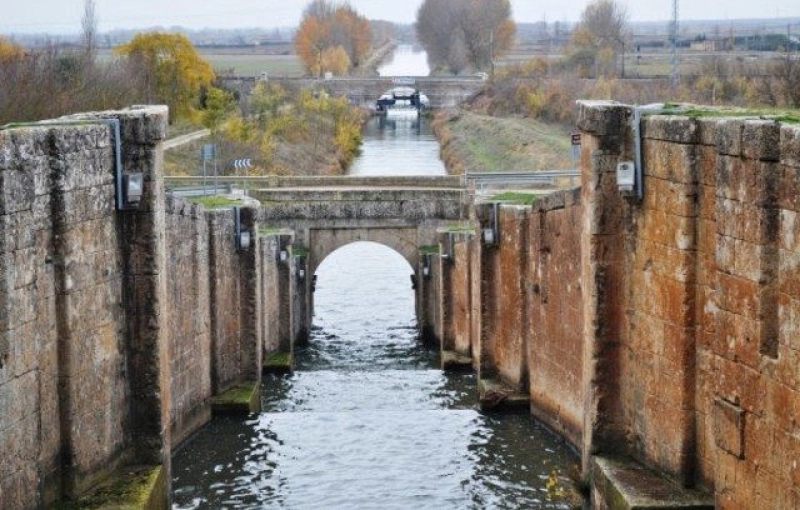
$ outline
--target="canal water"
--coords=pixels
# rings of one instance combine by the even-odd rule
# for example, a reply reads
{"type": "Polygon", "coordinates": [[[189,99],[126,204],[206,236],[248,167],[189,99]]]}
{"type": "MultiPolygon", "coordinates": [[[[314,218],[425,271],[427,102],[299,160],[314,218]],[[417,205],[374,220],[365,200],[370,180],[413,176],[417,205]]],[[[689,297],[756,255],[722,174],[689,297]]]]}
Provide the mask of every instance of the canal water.
{"type": "MultiPolygon", "coordinates": [[[[579,461],[561,440],[535,424],[527,414],[491,415],[478,412],[476,381],[472,374],[446,374],[438,369],[437,352],[421,345],[414,312],[414,294],[409,276],[414,272],[403,257],[390,249],[373,243],[354,243],[334,252],[318,267],[313,325],[309,344],[296,350],[296,372],[283,376],[265,376],[262,395],[262,413],[246,418],[216,418],[185,444],[173,457],[174,509],[219,508],[242,509],[275,508],[298,509],[402,509],[569,508],[558,494],[564,480],[554,483],[579,461]]],[[[444,173],[436,144],[426,124],[408,118],[392,123],[374,119],[367,129],[363,154],[352,170],[361,174],[444,173]]]]}

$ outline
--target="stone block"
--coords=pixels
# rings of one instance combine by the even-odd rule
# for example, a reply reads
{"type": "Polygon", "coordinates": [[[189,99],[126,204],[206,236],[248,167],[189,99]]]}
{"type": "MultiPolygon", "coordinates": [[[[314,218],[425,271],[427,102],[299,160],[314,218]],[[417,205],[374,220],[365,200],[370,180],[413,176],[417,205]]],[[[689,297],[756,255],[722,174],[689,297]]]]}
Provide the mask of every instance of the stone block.
{"type": "Polygon", "coordinates": [[[639,232],[640,237],[656,244],[679,250],[696,250],[696,221],[691,217],[684,217],[660,211],[653,210],[644,215],[639,232]]]}
{"type": "Polygon", "coordinates": [[[698,182],[698,170],[696,158],[696,145],[681,145],[659,140],[645,140],[643,146],[644,170],[645,180],[644,185],[646,189],[649,185],[649,178],[653,177],[685,184],[694,184],[698,182]]]}
{"type": "Polygon", "coordinates": [[[781,127],[780,123],[770,120],[758,120],[752,119],[745,121],[742,134],[742,155],[746,158],[764,161],[779,161],[781,153],[781,127]]]}
{"type": "Polygon", "coordinates": [[[592,507],[601,510],[629,510],[662,508],[704,510],[714,508],[713,497],[698,491],[684,488],[670,480],[665,476],[628,459],[596,456],[591,459],[592,507]]]}
{"type": "Polygon", "coordinates": [[[631,115],[631,107],[612,101],[578,101],[579,108],[577,125],[580,130],[587,132],[599,137],[612,136],[620,136],[623,132],[629,116],[631,115]]]}
{"type": "Polygon", "coordinates": [[[769,244],[777,241],[780,231],[780,211],[776,208],[766,208],[743,203],[733,199],[718,198],[716,205],[716,218],[717,232],[725,236],[761,245],[769,244]]]}
{"type": "Polygon", "coordinates": [[[714,402],[713,412],[714,428],[714,436],[716,446],[727,453],[739,459],[744,459],[745,411],[737,405],[722,399],[718,398],[714,402]]]}
{"type": "Polygon", "coordinates": [[[642,127],[643,137],[647,139],[665,141],[677,144],[688,144],[693,145],[697,143],[699,131],[695,120],[691,118],[672,115],[648,115],[643,117],[642,127]]]}
{"type": "Polygon", "coordinates": [[[692,217],[697,215],[698,194],[699,190],[695,185],[682,183],[655,177],[650,177],[647,181],[647,187],[643,201],[643,205],[645,209],[665,212],[679,216],[692,217]]]}
{"type": "Polygon", "coordinates": [[[784,124],[780,126],[780,140],[779,144],[780,148],[781,162],[787,166],[796,170],[800,169],[800,127],[796,125],[790,125],[784,124]]]}
{"type": "Polygon", "coordinates": [[[783,209],[790,210],[796,212],[800,212],[800,166],[791,166],[784,164],[780,164],[780,181],[778,187],[778,206],[783,209]]]}
{"type": "Polygon", "coordinates": [[[715,132],[716,138],[716,145],[718,153],[722,155],[735,156],[741,156],[743,152],[743,134],[745,121],[741,119],[723,119],[718,121],[715,132]]]}
{"type": "Polygon", "coordinates": [[[697,143],[705,147],[714,147],[714,152],[716,152],[718,120],[717,118],[709,117],[701,117],[696,119],[697,133],[697,143]]]}
{"type": "Polygon", "coordinates": [[[764,207],[775,207],[778,203],[778,191],[782,178],[780,166],[773,163],[726,157],[720,157],[717,161],[716,173],[717,191],[717,197],[736,200],[748,204],[764,207]]]}

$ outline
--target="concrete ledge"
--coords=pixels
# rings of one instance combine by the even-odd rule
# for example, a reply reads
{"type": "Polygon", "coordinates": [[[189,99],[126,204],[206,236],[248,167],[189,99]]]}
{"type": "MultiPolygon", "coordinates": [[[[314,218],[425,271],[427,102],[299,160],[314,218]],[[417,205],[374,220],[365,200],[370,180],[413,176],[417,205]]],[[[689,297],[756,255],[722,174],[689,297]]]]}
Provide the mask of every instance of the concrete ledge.
{"type": "Polygon", "coordinates": [[[123,469],[104,484],[74,502],[56,503],[53,508],[59,510],[110,509],[119,510],[166,510],[168,506],[167,481],[161,466],[131,466],[123,469]]]}
{"type": "Polygon", "coordinates": [[[441,351],[441,368],[443,371],[462,372],[468,372],[472,370],[472,358],[453,351],[441,351]]]}
{"type": "Polygon", "coordinates": [[[279,351],[273,353],[268,357],[265,360],[263,364],[263,373],[280,374],[290,373],[293,369],[294,362],[292,352],[287,352],[279,351]]]}
{"type": "Polygon", "coordinates": [[[236,385],[220,395],[213,397],[211,403],[212,411],[212,415],[246,415],[260,410],[260,390],[258,382],[253,381],[236,385]]]}
{"type": "Polygon", "coordinates": [[[593,457],[591,470],[592,486],[592,508],[600,510],[642,510],[675,509],[709,510],[714,508],[714,501],[713,497],[699,491],[685,488],[665,478],[659,474],[631,460],[605,457],[593,457]]]}
{"type": "Polygon", "coordinates": [[[479,403],[480,409],[484,411],[503,412],[516,411],[529,412],[530,406],[530,396],[526,393],[520,392],[498,379],[481,379],[478,384],[479,394],[479,403]]]}

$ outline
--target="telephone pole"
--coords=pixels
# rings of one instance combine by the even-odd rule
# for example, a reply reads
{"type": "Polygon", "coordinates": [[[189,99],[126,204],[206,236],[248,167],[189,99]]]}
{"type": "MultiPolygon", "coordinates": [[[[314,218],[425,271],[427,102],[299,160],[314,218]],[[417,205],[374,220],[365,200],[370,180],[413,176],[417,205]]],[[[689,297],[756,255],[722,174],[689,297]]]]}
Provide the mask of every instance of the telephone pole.
{"type": "Polygon", "coordinates": [[[670,82],[673,90],[677,89],[680,79],[678,53],[678,17],[679,11],[678,4],[678,0],[673,0],[672,14],[672,18],[670,26],[671,50],[672,51],[671,62],[671,69],[670,82]]]}

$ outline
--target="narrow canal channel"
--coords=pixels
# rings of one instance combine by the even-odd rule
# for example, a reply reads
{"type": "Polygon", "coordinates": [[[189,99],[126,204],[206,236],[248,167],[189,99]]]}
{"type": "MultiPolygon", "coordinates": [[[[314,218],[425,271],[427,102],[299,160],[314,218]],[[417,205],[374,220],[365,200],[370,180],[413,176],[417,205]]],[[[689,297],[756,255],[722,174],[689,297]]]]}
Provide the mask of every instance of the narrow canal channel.
{"type": "MultiPolygon", "coordinates": [[[[474,374],[445,374],[437,368],[436,352],[420,345],[414,312],[414,296],[409,276],[413,270],[399,254],[374,243],[354,243],[331,254],[318,269],[314,321],[309,346],[297,349],[295,373],[285,376],[265,376],[261,413],[248,419],[217,418],[180,449],[173,458],[174,509],[214,508],[383,509],[568,508],[564,500],[552,497],[558,488],[552,486],[553,473],[566,473],[578,460],[561,440],[537,426],[528,415],[486,415],[477,411],[477,392],[474,374]]],[[[444,173],[435,139],[431,138],[427,122],[408,119],[387,122],[374,119],[367,130],[363,153],[353,170],[361,174],[444,173]]]]}

